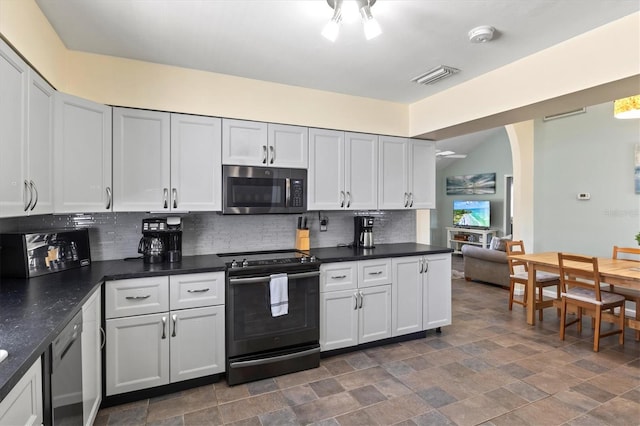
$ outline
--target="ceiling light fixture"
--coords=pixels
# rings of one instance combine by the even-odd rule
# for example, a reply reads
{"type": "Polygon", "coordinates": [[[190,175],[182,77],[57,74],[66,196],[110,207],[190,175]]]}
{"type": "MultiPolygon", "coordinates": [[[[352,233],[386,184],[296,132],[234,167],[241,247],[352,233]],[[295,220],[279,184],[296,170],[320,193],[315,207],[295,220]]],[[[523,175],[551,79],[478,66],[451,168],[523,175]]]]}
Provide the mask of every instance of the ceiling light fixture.
{"type": "Polygon", "coordinates": [[[640,95],[635,95],[627,98],[619,99],[614,101],[614,117],[620,119],[629,119],[640,118],[640,95]]]}
{"type": "Polygon", "coordinates": [[[411,81],[416,83],[425,85],[434,83],[440,80],[451,76],[459,72],[460,70],[455,68],[443,65],[441,65],[411,79],[411,81]]]}
{"type": "Polygon", "coordinates": [[[375,4],[376,0],[327,0],[328,5],[334,9],[334,13],[330,21],[326,24],[321,33],[324,37],[333,42],[336,40],[339,34],[339,29],[343,16],[343,10],[345,7],[347,1],[353,1],[356,5],[361,17],[363,23],[364,33],[367,40],[370,40],[380,35],[382,31],[378,23],[371,13],[371,7],[375,4]]]}
{"type": "Polygon", "coordinates": [[[458,158],[463,159],[461,158],[465,158],[468,156],[465,154],[457,154],[453,151],[447,150],[443,151],[437,151],[435,155],[436,155],[436,158],[458,158]]]}

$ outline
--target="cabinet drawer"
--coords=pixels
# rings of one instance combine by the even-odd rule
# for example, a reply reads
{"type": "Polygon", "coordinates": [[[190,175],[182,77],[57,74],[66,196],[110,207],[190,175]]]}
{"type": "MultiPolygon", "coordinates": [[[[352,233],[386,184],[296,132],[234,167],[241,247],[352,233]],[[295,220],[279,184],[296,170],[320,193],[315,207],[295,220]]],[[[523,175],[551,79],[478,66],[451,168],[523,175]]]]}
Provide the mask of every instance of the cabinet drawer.
{"type": "Polygon", "coordinates": [[[170,276],[170,307],[172,310],[207,306],[220,305],[225,303],[225,272],[215,272],[213,273],[203,273],[179,275],[170,276]]]}
{"type": "Polygon", "coordinates": [[[392,280],[391,259],[375,259],[358,262],[358,287],[368,287],[386,284],[391,284],[392,280]]]}
{"type": "Polygon", "coordinates": [[[164,312],[169,310],[169,276],[163,276],[161,277],[151,277],[112,281],[106,282],[105,289],[105,318],[114,318],[153,313],[164,312]]]}
{"type": "Polygon", "coordinates": [[[320,292],[342,290],[353,289],[357,288],[357,262],[342,262],[338,263],[322,264],[320,269],[321,274],[320,292]]]}

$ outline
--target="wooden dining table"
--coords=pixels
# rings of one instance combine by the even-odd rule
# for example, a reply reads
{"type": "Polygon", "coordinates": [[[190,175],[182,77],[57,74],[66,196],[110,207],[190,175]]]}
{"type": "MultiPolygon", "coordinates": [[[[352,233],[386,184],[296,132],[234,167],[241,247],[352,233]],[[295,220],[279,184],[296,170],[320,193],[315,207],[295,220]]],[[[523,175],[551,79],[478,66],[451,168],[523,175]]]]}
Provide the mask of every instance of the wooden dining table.
{"type": "MultiPolygon", "coordinates": [[[[640,262],[631,260],[607,258],[598,257],[598,266],[601,282],[613,285],[617,288],[622,288],[640,291],[640,262]]],[[[536,301],[535,295],[536,287],[535,283],[536,271],[544,271],[559,274],[558,252],[542,252],[536,253],[510,256],[510,258],[520,260],[527,263],[528,272],[527,301],[536,301]]],[[[536,310],[535,302],[526,304],[528,325],[535,325],[536,318],[535,314],[536,310]]],[[[629,328],[640,330],[640,322],[634,319],[628,318],[626,323],[629,328]]],[[[572,266],[585,267],[585,265],[572,264],[572,266]]]]}

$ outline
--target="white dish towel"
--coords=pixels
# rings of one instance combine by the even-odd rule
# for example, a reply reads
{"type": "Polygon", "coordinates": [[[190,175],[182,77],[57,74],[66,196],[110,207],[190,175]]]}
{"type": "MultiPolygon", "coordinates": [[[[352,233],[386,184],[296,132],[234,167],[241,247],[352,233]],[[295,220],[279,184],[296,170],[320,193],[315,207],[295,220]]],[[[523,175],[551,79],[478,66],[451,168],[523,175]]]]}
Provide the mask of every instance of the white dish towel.
{"type": "Polygon", "coordinates": [[[281,274],[276,274],[270,275],[270,300],[272,317],[276,317],[288,314],[288,278],[286,272],[281,274]]]}

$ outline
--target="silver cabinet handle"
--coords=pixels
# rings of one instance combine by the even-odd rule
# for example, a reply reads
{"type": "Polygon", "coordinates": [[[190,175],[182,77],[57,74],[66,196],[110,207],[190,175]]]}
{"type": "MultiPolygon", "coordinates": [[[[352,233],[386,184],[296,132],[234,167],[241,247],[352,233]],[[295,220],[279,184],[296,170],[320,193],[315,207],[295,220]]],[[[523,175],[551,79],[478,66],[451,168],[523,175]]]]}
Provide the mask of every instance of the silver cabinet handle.
{"type": "Polygon", "coordinates": [[[100,349],[103,349],[106,343],[106,335],[105,331],[101,326],[100,328],[101,338],[101,342],[100,349]]]}
{"type": "Polygon", "coordinates": [[[413,207],[413,193],[411,192],[410,191],[409,196],[410,202],[409,207],[413,207]]]}
{"type": "Polygon", "coordinates": [[[265,164],[267,163],[267,146],[265,145],[262,146],[263,150],[263,158],[262,163],[265,164]]]}
{"type": "Polygon", "coordinates": [[[163,208],[168,208],[168,188],[164,188],[163,191],[163,208]]]}
{"type": "Polygon", "coordinates": [[[152,295],[145,295],[143,296],[126,296],[125,299],[130,300],[143,300],[148,298],[152,295]]]}
{"type": "Polygon", "coordinates": [[[336,276],[332,276],[329,278],[334,279],[342,279],[346,278],[346,275],[338,275],[336,276]]]}
{"type": "Polygon", "coordinates": [[[421,258],[419,261],[419,267],[420,265],[419,273],[422,274],[423,272],[424,264],[424,260],[421,258]]]}
{"type": "Polygon", "coordinates": [[[29,182],[26,180],[24,180],[24,188],[25,202],[24,209],[25,213],[30,207],[32,199],[32,193],[29,186],[29,182]],[[26,196],[28,193],[29,197],[28,202],[26,202],[26,196]]]}
{"type": "Polygon", "coordinates": [[[427,273],[429,268],[429,264],[428,260],[425,259],[424,262],[424,273],[427,273]]]}
{"type": "Polygon", "coordinates": [[[383,271],[378,271],[374,272],[369,272],[368,275],[379,275],[383,273],[383,271]]]}
{"type": "Polygon", "coordinates": [[[405,192],[404,195],[404,207],[407,208],[409,203],[409,196],[407,192],[405,192]]]}
{"type": "Polygon", "coordinates": [[[274,164],[275,158],[275,150],[273,146],[269,146],[270,154],[270,164],[274,164]]]}
{"type": "Polygon", "coordinates": [[[358,292],[356,292],[353,294],[355,302],[354,306],[354,310],[357,310],[358,308],[359,303],[358,296],[358,292]]]}
{"type": "Polygon", "coordinates": [[[172,315],[173,328],[172,337],[176,337],[177,325],[177,315],[175,314],[172,315]]]}
{"type": "Polygon", "coordinates": [[[31,180],[30,183],[31,190],[32,196],[35,192],[35,199],[30,209],[32,212],[36,206],[38,202],[39,194],[37,190],[37,186],[35,184],[33,180],[31,180]]]}
{"type": "Polygon", "coordinates": [[[345,193],[344,191],[340,191],[341,199],[340,203],[340,207],[343,208],[345,204],[345,193]]]}
{"type": "Polygon", "coordinates": [[[347,206],[345,207],[350,208],[351,200],[351,196],[350,192],[345,193],[347,194],[347,206]]]}
{"type": "Polygon", "coordinates": [[[209,290],[209,288],[206,288],[202,289],[190,289],[186,291],[189,293],[199,293],[208,292],[209,290]]]}
{"type": "Polygon", "coordinates": [[[357,308],[362,309],[363,305],[363,300],[364,296],[362,292],[363,291],[359,291],[359,295],[360,299],[359,307],[357,308]]]}
{"type": "Polygon", "coordinates": [[[176,188],[172,188],[173,207],[175,209],[179,208],[178,207],[178,199],[177,190],[176,188]]]}
{"type": "Polygon", "coordinates": [[[162,318],[162,334],[161,339],[166,339],[166,321],[167,319],[164,315],[162,318]]]}
{"type": "Polygon", "coordinates": [[[112,201],[112,191],[110,187],[106,187],[107,201],[106,207],[105,207],[108,211],[111,207],[112,201]]]}

